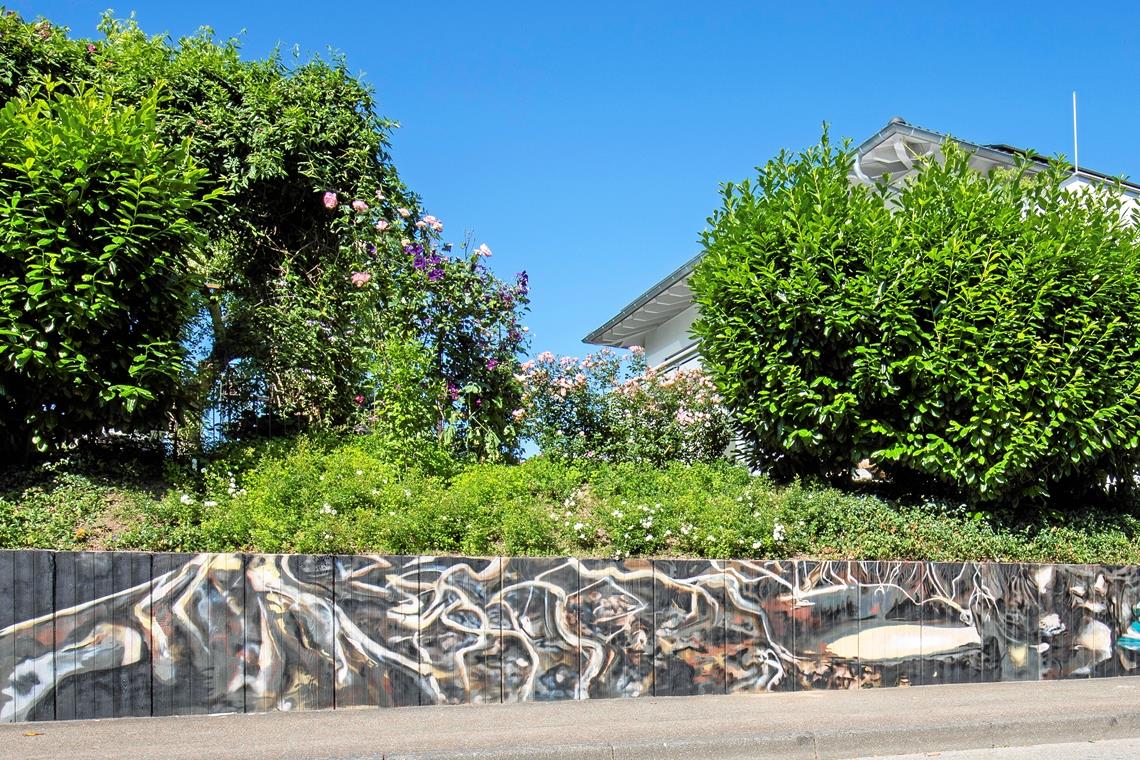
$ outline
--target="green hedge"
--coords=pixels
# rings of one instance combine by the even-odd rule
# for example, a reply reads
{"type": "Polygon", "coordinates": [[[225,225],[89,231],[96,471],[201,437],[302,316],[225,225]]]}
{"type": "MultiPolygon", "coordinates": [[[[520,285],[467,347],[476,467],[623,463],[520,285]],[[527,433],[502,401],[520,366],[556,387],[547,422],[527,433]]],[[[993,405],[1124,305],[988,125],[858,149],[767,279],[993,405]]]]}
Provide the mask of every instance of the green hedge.
{"type": "Polygon", "coordinates": [[[978,560],[1140,563],[1140,521],[1133,515],[1087,513],[1051,516],[1058,524],[1002,524],[982,513],[943,503],[906,503],[799,483],[781,486],[729,464],[674,465],[658,469],[624,464],[566,465],[536,457],[520,465],[454,465],[443,455],[424,458],[430,467],[396,467],[382,442],[365,437],[337,445],[313,439],[238,449],[201,472],[168,470],[165,493],[156,480],[143,488],[138,477],[117,481],[105,470],[81,475],[66,464],[9,480],[0,497],[0,545],[5,547],[108,548],[171,551],[346,552],[609,556],[796,557],[937,560],[978,560]]]}
{"type": "Polygon", "coordinates": [[[826,138],[798,156],[781,155],[760,169],[755,180],[726,186],[703,240],[707,253],[691,278],[701,317],[695,323],[706,365],[752,446],[755,463],[782,477],[817,475],[842,481],[863,458],[870,458],[897,483],[923,493],[951,494],[974,503],[1009,504],[1017,500],[1078,502],[1133,491],[1140,464],[1140,226],[1129,226],[1118,186],[1071,191],[1067,166],[1025,164],[1013,170],[980,173],[970,165],[971,156],[949,142],[943,146],[944,160],[921,160],[915,175],[897,187],[851,185],[853,151],[829,144],[826,138]]]}

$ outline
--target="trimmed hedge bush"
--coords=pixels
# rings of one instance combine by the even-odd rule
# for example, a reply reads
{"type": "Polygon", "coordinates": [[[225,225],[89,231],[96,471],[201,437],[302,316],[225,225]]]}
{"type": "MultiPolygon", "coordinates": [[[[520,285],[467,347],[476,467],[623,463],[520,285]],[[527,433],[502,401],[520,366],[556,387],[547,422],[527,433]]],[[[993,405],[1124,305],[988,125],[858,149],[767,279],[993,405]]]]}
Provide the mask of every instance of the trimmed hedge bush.
{"type": "Polygon", "coordinates": [[[695,326],[707,367],[742,427],[755,464],[780,477],[815,476],[846,480],[854,464],[868,457],[898,483],[922,492],[947,494],[979,505],[1064,495],[1072,500],[1134,489],[1140,451],[1140,233],[1127,223],[1118,187],[1071,189],[1063,166],[1031,164],[983,175],[969,166],[970,156],[948,141],[943,161],[919,160],[917,173],[898,188],[851,184],[852,150],[831,145],[825,133],[821,143],[796,156],[782,154],[760,169],[754,181],[728,185],[703,237],[706,255],[691,278],[701,315],[695,326]]]}

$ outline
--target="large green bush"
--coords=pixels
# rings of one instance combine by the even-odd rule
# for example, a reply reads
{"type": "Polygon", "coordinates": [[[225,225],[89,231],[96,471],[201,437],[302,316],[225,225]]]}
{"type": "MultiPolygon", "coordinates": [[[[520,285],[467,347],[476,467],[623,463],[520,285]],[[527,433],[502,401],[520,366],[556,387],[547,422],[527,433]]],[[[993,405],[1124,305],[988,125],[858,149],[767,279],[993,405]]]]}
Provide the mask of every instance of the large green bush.
{"type": "Polygon", "coordinates": [[[70,39],[67,29],[0,13],[0,102],[29,92],[47,74],[72,90],[91,88],[121,104],[137,105],[149,96],[156,81],[164,84],[154,117],[161,140],[186,147],[197,164],[209,172],[201,190],[223,189],[226,201],[192,218],[207,232],[192,317],[171,321],[188,328],[185,424],[206,408],[226,421],[224,435],[241,438],[253,433],[327,429],[368,420],[377,409],[381,428],[390,432],[393,409],[405,425],[424,410],[414,392],[374,373],[391,362],[393,346],[422,347],[427,373],[424,391],[449,393],[425,425],[460,452],[481,459],[513,459],[519,447],[512,411],[518,406],[519,387],[512,379],[527,338],[519,321],[526,308],[528,287],[525,272],[509,283],[497,279],[485,264],[491,248],[472,244],[456,254],[441,239],[443,222],[420,211],[418,198],[403,185],[387,150],[395,122],[376,114],[374,91],[339,57],[302,59],[274,54],[260,60],[243,56],[238,39],[218,40],[208,28],[176,41],[165,35],[147,36],[135,22],[104,17],[99,39],[70,39]]]}
{"type": "Polygon", "coordinates": [[[214,195],[199,190],[205,172],[195,166],[185,145],[164,145],[155,129],[157,94],[148,95],[138,106],[117,106],[112,99],[89,90],[71,96],[48,87],[10,100],[0,111],[0,362],[0,455],[19,456],[30,444],[41,450],[108,427],[140,427],[162,420],[177,398],[183,363],[183,326],[193,307],[193,295],[201,283],[200,232],[190,220],[200,214],[214,195]]]}
{"type": "Polygon", "coordinates": [[[746,434],[755,463],[779,475],[819,475],[844,480],[856,462],[869,457],[897,483],[932,491],[949,491],[980,503],[1051,495],[1084,496],[1133,488],[1140,448],[1140,237],[1124,216],[1119,191],[1110,185],[1073,191],[1065,167],[1030,165],[983,175],[969,167],[969,156],[950,142],[943,146],[944,160],[921,160],[916,174],[896,188],[851,183],[852,152],[822,143],[796,156],[783,154],[759,169],[755,181],[726,185],[703,239],[707,253],[691,279],[701,313],[695,327],[707,366],[746,434]]]}

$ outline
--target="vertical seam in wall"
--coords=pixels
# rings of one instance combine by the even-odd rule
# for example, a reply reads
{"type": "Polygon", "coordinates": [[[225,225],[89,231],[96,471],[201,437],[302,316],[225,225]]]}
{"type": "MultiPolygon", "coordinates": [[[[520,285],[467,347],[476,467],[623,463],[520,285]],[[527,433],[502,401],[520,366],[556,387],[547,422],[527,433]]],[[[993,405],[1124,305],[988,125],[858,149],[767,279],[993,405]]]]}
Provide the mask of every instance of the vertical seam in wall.
{"type": "Polygon", "coordinates": [[[155,582],[155,558],[157,554],[151,553],[148,612],[149,616],[149,661],[150,715],[155,717],[156,706],[155,702],[154,673],[156,657],[153,633],[155,622],[155,611],[156,601],[154,596],[155,582]]]}
{"type": "MultiPolygon", "coordinates": [[[[575,700],[588,699],[588,692],[584,692],[582,683],[583,667],[581,617],[579,612],[575,611],[573,615],[576,634],[578,639],[576,659],[578,680],[575,691],[575,700]]],[[[581,575],[582,561],[574,558],[573,562],[575,570],[575,592],[573,598],[580,609],[581,603],[581,575]]],[[[571,614],[571,606],[567,599],[566,614],[571,614]]]]}
{"type": "Polygon", "coordinates": [[[658,569],[658,561],[651,559],[651,604],[653,604],[653,612],[651,619],[653,628],[650,636],[651,646],[649,669],[649,674],[653,684],[653,693],[656,695],[657,684],[656,659],[658,651],[657,630],[657,607],[656,603],[657,589],[656,576],[658,569]]]}
{"type": "Polygon", "coordinates": [[[722,578],[721,585],[721,598],[722,634],[721,645],[725,653],[723,668],[723,686],[722,693],[726,695],[730,692],[728,691],[729,655],[728,624],[728,615],[727,568],[730,560],[726,559],[722,561],[720,569],[722,578]]]}
{"type": "Polygon", "coordinates": [[[242,638],[241,661],[240,665],[242,681],[242,713],[249,713],[248,700],[247,675],[246,670],[248,659],[246,649],[248,642],[247,634],[248,626],[247,618],[248,612],[248,591],[249,581],[248,574],[249,568],[248,555],[241,553],[240,557],[242,570],[241,574],[242,578],[241,633],[242,638]]]}
{"type": "MultiPolygon", "coordinates": [[[[422,621],[412,633],[412,639],[416,654],[417,669],[416,678],[416,700],[417,706],[425,704],[426,691],[424,682],[423,667],[422,638],[423,632],[422,621]]],[[[416,611],[421,622],[423,618],[422,603],[422,558],[409,554],[408,559],[415,562],[416,582],[415,601],[416,611]]]]}
{"type": "Polygon", "coordinates": [[[56,579],[56,552],[52,551],[49,555],[51,565],[50,580],[50,607],[52,615],[52,624],[51,628],[52,634],[51,642],[52,650],[52,682],[50,686],[52,690],[52,702],[53,706],[52,717],[53,721],[58,719],[58,709],[56,705],[56,699],[58,680],[58,674],[56,653],[58,649],[56,642],[56,612],[57,612],[55,591],[56,579]]]}
{"type": "MultiPolygon", "coordinates": [[[[503,608],[505,601],[501,595],[500,598],[498,616],[499,640],[499,657],[500,661],[499,676],[500,705],[505,703],[505,685],[506,675],[505,671],[506,659],[506,645],[503,625],[505,616],[503,608]]],[[[497,586],[496,593],[501,594],[504,587],[504,573],[508,559],[504,557],[499,557],[499,581],[497,586]]]]}
{"type": "Polygon", "coordinates": [[[329,591],[331,599],[331,605],[330,609],[332,637],[330,656],[330,673],[331,709],[337,709],[336,669],[337,627],[336,574],[336,555],[330,553],[328,557],[329,565],[329,591]]]}
{"type": "Polygon", "coordinates": [[[153,629],[154,625],[154,600],[153,596],[154,582],[154,553],[149,552],[144,555],[148,557],[147,569],[149,602],[148,606],[149,624],[147,632],[147,643],[149,667],[148,672],[148,685],[149,689],[148,712],[152,718],[155,710],[154,693],[154,663],[155,659],[153,629]]]}

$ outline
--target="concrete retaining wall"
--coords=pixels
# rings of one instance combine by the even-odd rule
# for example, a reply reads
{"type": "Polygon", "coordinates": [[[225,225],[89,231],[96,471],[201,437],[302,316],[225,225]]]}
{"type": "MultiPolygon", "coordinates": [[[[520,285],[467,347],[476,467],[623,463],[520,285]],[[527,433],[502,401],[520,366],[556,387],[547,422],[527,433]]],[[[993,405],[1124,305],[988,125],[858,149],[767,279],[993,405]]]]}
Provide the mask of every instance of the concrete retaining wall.
{"type": "Polygon", "coordinates": [[[581,559],[105,553],[0,551],[0,721],[539,700],[682,695],[1117,676],[1140,671],[1140,568],[1115,566],[823,561],[581,559]]]}

